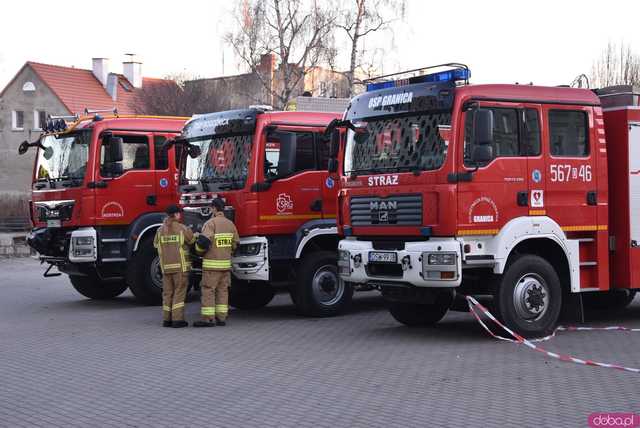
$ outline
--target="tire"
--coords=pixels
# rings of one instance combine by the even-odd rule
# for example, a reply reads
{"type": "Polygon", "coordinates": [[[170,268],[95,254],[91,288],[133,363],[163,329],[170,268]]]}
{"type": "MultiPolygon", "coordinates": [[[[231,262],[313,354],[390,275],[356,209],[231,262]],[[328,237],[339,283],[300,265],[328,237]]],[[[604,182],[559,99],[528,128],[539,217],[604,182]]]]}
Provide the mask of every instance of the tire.
{"type": "Polygon", "coordinates": [[[269,283],[258,281],[251,282],[239,280],[232,278],[232,284],[229,291],[229,304],[237,309],[244,310],[253,310],[261,308],[269,304],[275,295],[275,291],[269,283]]]}
{"type": "Polygon", "coordinates": [[[293,292],[294,296],[293,300],[299,313],[304,316],[323,317],[335,316],[346,311],[351,306],[353,291],[351,284],[340,279],[337,272],[337,253],[332,251],[320,251],[307,254],[300,262],[297,268],[296,283],[292,286],[296,288],[293,292]]]}
{"type": "Polygon", "coordinates": [[[160,264],[159,257],[156,250],[153,246],[151,239],[145,239],[140,244],[139,248],[133,255],[129,268],[131,270],[128,276],[132,281],[129,285],[132,292],[138,301],[146,305],[160,305],[162,302],[162,274],[160,268],[160,264]]]}
{"type": "Polygon", "coordinates": [[[551,334],[557,323],[562,305],[562,289],[558,275],[550,263],[541,257],[534,255],[521,255],[508,265],[505,272],[498,281],[494,297],[494,303],[498,318],[508,327],[524,337],[539,337],[551,334]]]}
{"type": "Polygon", "coordinates": [[[73,275],[69,277],[72,285],[80,294],[91,299],[98,300],[105,300],[114,298],[122,294],[128,287],[125,282],[113,281],[101,281],[96,275],[84,276],[73,275]]]}
{"type": "Polygon", "coordinates": [[[421,304],[406,302],[400,302],[392,301],[388,302],[388,307],[389,311],[393,317],[397,321],[409,327],[421,327],[432,326],[439,322],[446,314],[450,308],[453,302],[453,297],[451,293],[439,293],[436,299],[436,303],[428,304],[421,304]]]}
{"type": "Polygon", "coordinates": [[[637,290],[621,289],[622,290],[613,290],[606,292],[595,292],[583,294],[583,303],[585,308],[595,310],[619,310],[628,306],[633,300],[634,300],[637,290]]]}

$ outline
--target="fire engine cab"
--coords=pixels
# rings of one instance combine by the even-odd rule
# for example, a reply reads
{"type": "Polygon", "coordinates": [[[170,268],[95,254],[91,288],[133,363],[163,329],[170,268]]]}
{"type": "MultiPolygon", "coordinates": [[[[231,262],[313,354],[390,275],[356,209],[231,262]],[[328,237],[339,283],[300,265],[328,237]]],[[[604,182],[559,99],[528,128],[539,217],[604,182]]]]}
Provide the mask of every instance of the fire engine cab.
{"type": "Polygon", "coordinates": [[[407,325],[427,325],[437,323],[451,307],[456,293],[493,296],[493,309],[506,325],[526,336],[546,335],[554,328],[562,310],[590,305],[623,306],[631,301],[640,282],[640,112],[637,95],[628,88],[610,88],[599,91],[566,87],[543,87],[528,85],[469,85],[470,70],[462,64],[451,64],[412,71],[408,76],[389,75],[368,84],[366,92],[352,99],[342,121],[349,129],[341,160],[341,187],[338,197],[338,229],[344,237],[339,244],[339,272],[342,280],[353,285],[366,284],[380,289],[394,318],[407,325]]]}
{"type": "MultiPolygon", "coordinates": [[[[174,141],[184,151],[179,201],[185,208],[185,223],[197,231],[211,217],[211,198],[222,197],[226,203],[225,213],[235,222],[242,240],[232,262],[233,281],[230,291],[230,305],[242,309],[255,309],[268,304],[274,296],[275,285],[287,286],[300,313],[313,316],[330,316],[344,311],[350,304],[353,292],[348,283],[338,281],[336,258],[338,238],[335,220],[338,175],[328,172],[329,162],[339,145],[340,130],[325,139],[324,132],[329,123],[341,115],[334,113],[306,112],[275,112],[262,107],[195,115],[185,126],[180,137],[174,141]]],[[[195,259],[193,269],[197,271],[198,263],[195,259]]]]}
{"type": "Polygon", "coordinates": [[[31,214],[34,227],[28,239],[29,245],[37,251],[42,262],[50,265],[44,276],[61,275],[50,269],[56,266],[60,272],[68,274],[74,288],[84,296],[95,299],[104,299],[118,296],[129,287],[138,299],[146,303],[156,303],[161,295],[161,274],[157,257],[152,245],[153,236],[168,205],[177,201],[178,169],[179,160],[173,148],[164,149],[167,140],[177,136],[187,118],[136,116],[97,113],[82,117],[61,117],[49,118],[39,139],[31,143],[24,141],[19,148],[19,154],[25,154],[31,146],[37,148],[33,174],[31,214]]]}

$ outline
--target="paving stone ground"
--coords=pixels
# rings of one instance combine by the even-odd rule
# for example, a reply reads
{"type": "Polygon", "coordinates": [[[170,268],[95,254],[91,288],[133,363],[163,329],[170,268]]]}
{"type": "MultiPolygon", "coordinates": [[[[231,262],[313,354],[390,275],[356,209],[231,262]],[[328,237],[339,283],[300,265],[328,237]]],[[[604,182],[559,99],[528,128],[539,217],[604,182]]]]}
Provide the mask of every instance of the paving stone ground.
{"type": "MultiPolygon", "coordinates": [[[[450,312],[436,329],[409,329],[393,321],[375,292],[356,296],[352,312],[346,315],[328,319],[308,319],[297,317],[288,295],[280,295],[266,308],[252,312],[233,311],[227,328],[173,330],[160,327],[160,308],[139,306],[128,292],[119,298],[105,302],[87,300],[73,290],[65,277],[43,279],[43,268],[34,259],[0,259],[0,427],[64,426],[131,427],[197,426],[284,427],[422,427],[447,426],[552,427],[585,427],[590,412],[639,412],[640,375],[557,362],[520,346],[499,342],[487,336],[469,313],[450,312]]],[[[640,366],[640,333],[584,333],[563,333],[545,345],[552,350],[624,365],[640,366]]],[[[601,314],[588,325],[622,324],[640,328],[640,298],[620,315],[601,314]]],[[[188,318],[195,319],[198,309],[197,302],[188,303],[188,318]]]]}

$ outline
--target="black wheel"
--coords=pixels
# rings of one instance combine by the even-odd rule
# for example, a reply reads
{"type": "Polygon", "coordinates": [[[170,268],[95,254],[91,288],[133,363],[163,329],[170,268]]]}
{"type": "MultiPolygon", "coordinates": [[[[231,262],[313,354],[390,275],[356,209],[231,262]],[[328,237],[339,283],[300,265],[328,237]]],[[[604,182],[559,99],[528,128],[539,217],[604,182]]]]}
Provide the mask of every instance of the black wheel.
{"type": "Polygon", "coordinates": [[[104,300],[114,298],[120,295],[128,288],[127,284],[121,281],[101,281],[97,275],[92,274],[88,276],[82,276],[74,275],[69,277],[72,285],[80,294],[91,299],[100,300],[104,300]]]}
{"type": "Polygon", "coordinates": [[[538,337],[550,334],[555,327],[559,317],[562,304],[562,290],[558,276],[551,264],[541,257],[533,255],[522,255],[509,264],[501,278],[495,291],[494,302],[498,317],[510,328],[525,337],[538,337]]]}
{"type": "Polygon", "coordinates": [[[453,298],[452,293],[446,292],[436,294],[436,302],[429,304],[421,304],[406,302],[388,301],[388,309],[391,314],[397,321],[410,327],[420,327],[436,325],[447,313],[453,302],[453,298]]]}
{"type": "Polygon", "coordinates": [[[325,317],[334,316],[347,310],[351,304],[353,293],[353,289],[350,284],[340,279],[337,272],[337,253],[332,251],[321,251],[307,254],[298,265],[297,274],[293,300],[298,310],[302,315],[309,316],[325,317]]]}
{"type": "Polygon", "coordinates": [[[140,242],[138,249],[133,256],[129,268],[131,270],[128,276],[133,281],[129,285],[132,292],[138,301],[144,304],[151,305],[160,305],[162,302],[162,275],[159,257],[151,239],[146,239],[140,242]]]}
{"type": "Polygon", "coordinates": [[[603,310],[619,310],[628,306],[634,299],[636,295],[636,290],[622,289],[620,290],[611,290],[607,292],[592,292],[583,294],[583,303],[586,309],[603,310]]]}
{"type": "Polygon", "coordinates": [[[275,291],[272,286],[268,283],[260,281],[253,281],[253,282],[238,280],[232,277],[232,284],[229,291],[229,304],[237,309],[246,310],[250,310],[262,308],[271,302],[275,294],[275,291]]]}

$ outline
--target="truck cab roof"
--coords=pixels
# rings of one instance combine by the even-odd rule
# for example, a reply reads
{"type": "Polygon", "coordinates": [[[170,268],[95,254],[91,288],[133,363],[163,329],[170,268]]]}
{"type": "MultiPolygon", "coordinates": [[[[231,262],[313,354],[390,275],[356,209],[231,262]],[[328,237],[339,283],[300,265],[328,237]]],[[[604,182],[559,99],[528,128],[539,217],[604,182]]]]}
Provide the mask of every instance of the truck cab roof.
{"type": "Polygon", "coordinates": [[[594,92],[588,89],[573,88],[567,87],[554,87],[527,85],[506,84],[482,84],[478,85],[470,85],[460,86],[455,89],[458,97],[463,100],[470,99],[484,99],[498,101],[515,101],[541,103],[589,105],[594,106],[600,106],[600,99],[594,92]]]}

